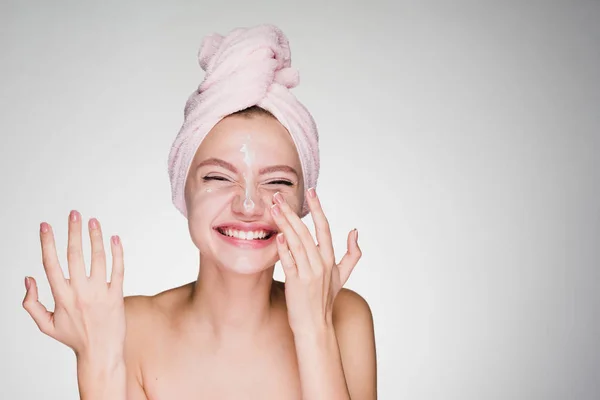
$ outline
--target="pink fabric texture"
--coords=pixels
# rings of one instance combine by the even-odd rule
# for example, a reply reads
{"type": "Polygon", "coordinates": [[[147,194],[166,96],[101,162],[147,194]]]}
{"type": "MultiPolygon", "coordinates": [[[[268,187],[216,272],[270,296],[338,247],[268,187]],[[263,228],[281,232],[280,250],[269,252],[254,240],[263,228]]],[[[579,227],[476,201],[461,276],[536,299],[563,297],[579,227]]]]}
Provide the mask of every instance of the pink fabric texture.
{"type": "MultiPolygon", "coordinates": [[[[198,56],[200,67],[206,72],[203,81],[189,97],[184,107],[184,122],[172,145],[168,159],[168,170],[171,183],[172,200],[177,209],[187,218],[184,189],[190,165],[199,146],[206,135],[220,120],[230,114],[255,105],[270,111],[289,132],[296,146],[303,171],[305,189],[316,186],[319,170],[318,130],[310,113],[289,90],[299,84],[299,74],[291,65],[291,55],[288,39],[280,29],[272,25],[261,25],[256,27],[235,29],[225,36],[213,34],[204,38],[198,56]]],[[[305,201],[302,210],[302,217],[309,212],[305,201]]]]}

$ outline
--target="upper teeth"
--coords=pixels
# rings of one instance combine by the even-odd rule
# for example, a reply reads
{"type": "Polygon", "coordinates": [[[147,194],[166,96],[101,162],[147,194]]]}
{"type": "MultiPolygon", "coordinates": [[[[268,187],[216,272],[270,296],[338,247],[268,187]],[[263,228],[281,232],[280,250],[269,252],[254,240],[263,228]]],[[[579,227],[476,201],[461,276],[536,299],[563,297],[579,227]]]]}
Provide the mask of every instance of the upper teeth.
{"type": "Polygon", "coordinates": [[[222,229],[221,231],[228,236],[233,237],[240,239],[247,240],[261,239],[265,238],[268,234],[268,232],[263,230],[253,231],[242,231],[231,229],[222,229]]]}

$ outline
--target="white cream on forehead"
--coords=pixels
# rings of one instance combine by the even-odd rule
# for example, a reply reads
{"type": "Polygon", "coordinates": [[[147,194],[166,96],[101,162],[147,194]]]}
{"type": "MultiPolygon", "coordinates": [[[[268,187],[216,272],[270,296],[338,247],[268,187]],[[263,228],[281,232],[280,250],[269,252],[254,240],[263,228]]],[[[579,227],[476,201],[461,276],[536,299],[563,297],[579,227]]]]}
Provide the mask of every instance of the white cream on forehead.
{"type": "Polygon", "coordinates": [[[254,153],[250,145],[251,139],[250,134],[247,134],[245,140],[240,149],[240,152],[243,153],[243,160],[246,166],[246,171],[242,174],[245,182],[245,198],[243,204],[245,210],[250,211],[254,209],[255,205],[252,199],[251,192],[253,185],[252,166],[254,159],[254,153]]]}

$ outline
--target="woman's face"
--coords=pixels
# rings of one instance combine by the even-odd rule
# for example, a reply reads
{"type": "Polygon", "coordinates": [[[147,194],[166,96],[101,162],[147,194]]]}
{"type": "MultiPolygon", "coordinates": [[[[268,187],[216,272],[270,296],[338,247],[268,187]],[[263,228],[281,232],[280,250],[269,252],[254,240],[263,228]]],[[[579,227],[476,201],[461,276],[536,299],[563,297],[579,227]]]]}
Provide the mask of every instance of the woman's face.
{"type": "Polygon", "coordinates": [[[291,137],[285,128],[273,117],[261,115],[252,116],[230,116],[220,121],[203,140],[192,162],[186,183],[185,194],[188,216],[188,224],[192,240],[198,248],[203,258],[213,260],[218,267],[245,274],[260,272],[274,265],[278,258],[275,240],[277,229],[270,213],[273,193],[280,192],[295,211],[300,213],[304,198],[303,177],[297,151],[291,137]]]}

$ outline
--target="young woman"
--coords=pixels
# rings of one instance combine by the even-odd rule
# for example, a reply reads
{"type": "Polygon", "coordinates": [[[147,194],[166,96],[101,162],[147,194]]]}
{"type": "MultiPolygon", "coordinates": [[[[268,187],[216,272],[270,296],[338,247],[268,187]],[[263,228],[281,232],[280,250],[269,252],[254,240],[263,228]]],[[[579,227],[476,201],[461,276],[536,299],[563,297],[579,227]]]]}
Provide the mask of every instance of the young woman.
{"type": "Polygon", "coordinates": [[[317,132],[309,113],[288,90],[297,84],[297,73],[290,68],[288,40],[278,28],[267,25],[233,31],[228,36],[213,35],[204,39],[199,61],[207,76],[186,104],[184,123],[168,156],[174,203],[187,219],[191,238],[199,250],[200,266],[197,281],[155,295],[123,297],[123,247],[117,235],[111,238],[112,268],[110,283],[106,283],[106,261],[100,224],[94,217],[87,222],[92,248],[90,277],[86,276],[81,247],[82,217],[77,211],[70,212],[67,255],[69,279],[64,277],[57,258],[52,229],[45,221],[40,228],[43,263],[56,305],[54,312],[49,312],[38,300],[37,284],[31,276],[24,279],[27,291],[23,304],[41,331],[73,349],[77,357],[78,382],[82,399],[138,400],[233,399],[346,399],[359,400],[376,399],[376,360],[373,323],[369,306],[357,293],[342,288],[361,256],[356,229],[348,234],[347,253],[336,263],[328,223],[314,188],[318,174],[317,132]],[[274,264],[280,259],[285,273],[285,283],[273,280],[274,264]],[[301,217],[310,212],[315,225],[316,243],[301,217]]]}

